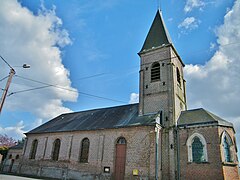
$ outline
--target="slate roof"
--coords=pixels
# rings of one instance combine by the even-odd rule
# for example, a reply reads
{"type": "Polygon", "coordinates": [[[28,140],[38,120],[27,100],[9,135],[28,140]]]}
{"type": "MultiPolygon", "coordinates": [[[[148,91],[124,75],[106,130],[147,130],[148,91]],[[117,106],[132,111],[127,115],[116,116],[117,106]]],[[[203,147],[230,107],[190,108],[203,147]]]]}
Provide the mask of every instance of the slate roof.
{"type": "Polygon", "coordinates": [[[167,45],[168,44],[172,44],[172,42],[166,27],[162,17],[162,14],[160,10],[158,10],[155,17],[150,29],[146,38],[143,46],[140,52],[144,51],[142,50],[148,50],[153,48],[151,47],[158,47],[163,45],[163,44],[167,45]]]}
{"type": "Polygon", "coordinates": [[[36,128],[25,134],[44,133],[58,132],[77,131],[91,130],[108,129],[126,127],[144,125],[155,125],[155,120],[156,114],[142,116],[138,116],[138,104],[129,104],[131,105],[126,105],[114,107],[83,111],[79,112],[63,114],[55,118],[36,128]]]}
{"type": "Polygon", "coordinates": [[[200,125],[218,125],[230,127],[233,127],[233,124],[221,118],[206,110],[202,108],[198,109],[196,109],[184,111],[182,111],[180,116],[178,120],[178,126],[183,126],[200,125]]]}
{"type": "Polygon", "coordinates": [[[140,54],[156,48],[160,48],[166,46],[171,46],[179,59],[183,66],[185,66],[183,62],[175,48],[173,44],[168,31],[166,27],[162,16],[162,12],[159,10],[158,10],[152,24],[150,29],[145,40],[142,48],[139,53],[140,54]]]}
{"type": "MultiPolygon", "coordinates": [[[[121,128],[136,126],[155,126],[156,122],[157,113],[142,116],[138,116],[138,108],[139,104],[129,104],[131,105],[126,105],[114,107],[104,108],[64,114],[63,114],[30,131],[26,134],[48,133],[59,132],[80,131],[93,130],[121,128]]],[[[233,124],[225,120],[202,108],[192,110],[182,111],[180,116],[178,120],[178,127],[184,126],[201,125],[218,125],[230,127],[233,127],[233,124]]]]}
{"type": "Polygon", "coordinates": [[[24,143],[18,143],[18,144],[9,148],[10,149],[23,149],[24,143]]]}

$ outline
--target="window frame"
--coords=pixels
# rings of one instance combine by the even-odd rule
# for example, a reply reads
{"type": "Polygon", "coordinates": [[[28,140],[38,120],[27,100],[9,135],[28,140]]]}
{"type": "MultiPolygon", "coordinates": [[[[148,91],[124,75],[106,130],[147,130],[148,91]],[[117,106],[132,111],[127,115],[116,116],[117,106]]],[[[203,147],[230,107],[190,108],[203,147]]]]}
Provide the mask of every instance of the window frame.
{"type": "Polygon", "coordinates": [[[160,71],[160,63],[158,62],[154,62],[151,67],[151,82],[161,81],[160,80],[160,76],[161,78],[160,71]]]}
{"type": "Polygon", "coordinates": [[[17,154],[15,158],[17,161],[20,157],[19,154],[17,154]]]}
{"type": "Polygon", "coordinates": [[[37,150],[38,146],[38,140],[36,139],[35,138],[32,142],[31,150],[29,155],[29,159],[35,159],[36,157],[37,150]]]}
{"type": "Polygon", "coordinates": [[[61,146],[61,140],[58,138],[54,140],[52,150],[52,154],[51,159],[54,161],[58,161],[59,159],[60,150],[61,146]]]}
{"type": "Polygon", "coordinates": [[[127,142],[125,138],[123,137],[119,137],[116,142],[116,144],[127,144],[127,142]]]}
{"type": "Polygon", "coordinates": [[[188,157],[188,162],[195,163],[201,163],[208,162],[207,148],[207,144],[205,139],[203,135],[199,133],[195,133],[191,135],[188,139],[186,145],[187,143],[188,157]],[[203,157],[204,155],[203,161],[195,162],[193,160],[193,156],[192,145],[194,141],[195,136],[196,137],[198,137],[203,146],[203,157]]]}
{"type": "Polygon", "coordinates": [[[8,157],[8,159],[12,159],[13,157],[11,153],[8,157]]]}
{"type": "Polygon", "coordinates": [[[203,150],[203,146],[204,146],[200,140],[199,137],[195,136],[193,139],[192,146],[192,161],[194,162],[203,162],[204,160],[202,161],[202,158],[204,158],[203,150]]]}
{"type": "Polygon", "coordinates": [[[80,154],[79,161],[81,163],[88,163],[89,157],[90,142],[89,138],[85,137],[87,138],[83,138],[81,142],[80,154]],[[85,143],[87,144],[84,144],[85,143]]]}
{"type": "Polygon", "coordinates": [[[222,133],[221,142],[223,154],[222,161],[225,162],[230,163],[234,162],[234,158],[233,153],[234,144],[232,139],[229,134],[225,131],[222,133]],[[228,146],[229,159],[227,159],[225,148],[225,143],[223,142],[227,142],[228,146]]]}
{"type": "Polygon", "coordinates": [[[178,67],[176,67],[176,72],[177,78],[177,82],[180,86],[181,88],[181,75],[180,71],[178,67]]]}

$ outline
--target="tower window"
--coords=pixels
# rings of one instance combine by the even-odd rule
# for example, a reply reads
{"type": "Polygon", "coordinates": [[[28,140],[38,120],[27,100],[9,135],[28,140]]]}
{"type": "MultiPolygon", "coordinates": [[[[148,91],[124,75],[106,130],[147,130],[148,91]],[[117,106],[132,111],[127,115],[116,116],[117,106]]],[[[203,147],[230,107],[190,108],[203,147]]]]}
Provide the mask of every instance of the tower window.
{"type": "Polygon", "coordinates": [[[176,68],[177,74],[177,81],[181,86],[181,77],[180,72],[178,68],[176,68]]]}
{"type": "Polygon", "coordinates": [[[151,81],[159,81],[160,79],[160,64],[157,62],[153,63],[153,64],[151,68],[151,81]]]}

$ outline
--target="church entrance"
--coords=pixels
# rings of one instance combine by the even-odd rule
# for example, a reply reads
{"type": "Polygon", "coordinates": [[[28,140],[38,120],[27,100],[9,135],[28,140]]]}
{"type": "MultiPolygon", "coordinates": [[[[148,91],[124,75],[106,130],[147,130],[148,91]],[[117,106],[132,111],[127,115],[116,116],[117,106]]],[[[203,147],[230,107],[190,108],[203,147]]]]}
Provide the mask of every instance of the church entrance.
{"type": "Polygon", "coordinates": [[[115,168],[115,180],[124,180],[125,169],[126,155],[126,142],[125,138],[122,137],[118,139],[116,146],[116,151],[115,168]]]}

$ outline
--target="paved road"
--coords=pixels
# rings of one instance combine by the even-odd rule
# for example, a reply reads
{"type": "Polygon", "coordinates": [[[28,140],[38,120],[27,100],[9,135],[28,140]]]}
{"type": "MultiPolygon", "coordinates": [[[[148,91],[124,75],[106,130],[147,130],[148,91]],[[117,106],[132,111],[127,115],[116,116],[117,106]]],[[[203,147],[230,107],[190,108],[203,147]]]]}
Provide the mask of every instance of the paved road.
{"type": "Polygon", "coordinates": [[[8,175],[0,174],[0,180],[38,180],[34,178],[21,177],[19,176],[8,175]]]}

